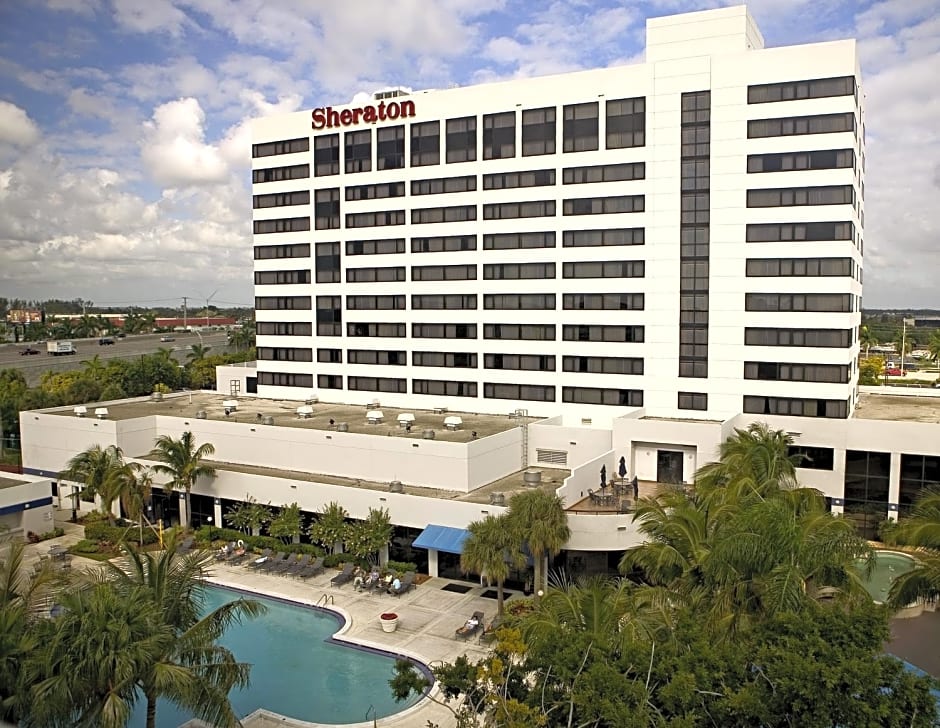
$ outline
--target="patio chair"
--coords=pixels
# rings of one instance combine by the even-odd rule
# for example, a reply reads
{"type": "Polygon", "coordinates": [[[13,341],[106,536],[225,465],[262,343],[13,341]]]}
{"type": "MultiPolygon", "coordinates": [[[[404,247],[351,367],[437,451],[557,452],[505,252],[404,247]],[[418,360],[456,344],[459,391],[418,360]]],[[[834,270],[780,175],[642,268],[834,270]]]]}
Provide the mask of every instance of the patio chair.
{"type": "Polygon", "coordinates": [[[389,593],[399,597],[404,593],[415,586],[414,581],[416,575],[414,571],[407,571],[400,580],[400,585],[398,589],[390,589],[389,593]]]}
{"type": "Polygon", "coordinates": [[[497,630],[500,626],[502,621],[501,617],[497,614],[484,629],[480,635],[479,639],[479,643],[483,644],[487,644],[491,642],[495,639],[497,630]]]}
{"type": "Polygon", "coordinates": [[[345,562],[342,572],[331,578],[331,585],[336,586],[340,586],[352,580],[355,566],[354,562],[345,562]]]}
{"type": "Polygon", "coordinates": [[[269,558],[259,565],[258,570],[264,572],[270,572],[279,567],[288,558],[288,554],[285,552],[278,552],[273,558],[269,558]]]}
{"type": "Polygon", "coordinates": [[[273,551],[269,548],[265,548],[259,556],[248,563],[248,568],[254,569],[258,569],[271,558],[273,551]]]}
{"type": "Polygon", "coordinates": [[[321,556],[316,558],[312,563],[310,563],[292,575],[302,579],[306,579],[316,575],[322,572],[324,568],[324,557],[321,556]]]}
{"type": "Polygon", "coordinates": [[[455,638],[466,640],[483,629],[484,615],[482,611],[475,611],[467,622],[455,631],[455,638]]]}
{"type": "Polygon", "coordinates": [[[277,561],[273,564],[270,570],[270,573],[279,574],[285,574],[298,562],[297,554],[289,552],[283,560],[277,561]]]}
{"type": "Polygon", "coordinates": [[[303,554],[299,559],[293,560],[292,559],[287,568],[280,573],[290,576],[294,576],[301,570],[309,564],[311,558],[311,554],[303,554]]]}

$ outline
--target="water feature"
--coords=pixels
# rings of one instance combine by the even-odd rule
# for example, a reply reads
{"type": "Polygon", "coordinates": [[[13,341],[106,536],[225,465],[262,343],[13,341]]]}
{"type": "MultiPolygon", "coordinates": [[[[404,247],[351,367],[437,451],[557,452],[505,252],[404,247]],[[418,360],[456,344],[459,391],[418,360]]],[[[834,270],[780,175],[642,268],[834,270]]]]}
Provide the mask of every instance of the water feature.
{"type": "Polygon", "coordinates": [[[865,576],[865,566],[859,566],[863,581],[867,590],[875,602],[882,603],[886,601],[892,584],[896,578],[912,570],[915,565],[915,560],[910,556],[902,553],[890,551],[876,551],[874,566],[870,575],[865,576]]]}

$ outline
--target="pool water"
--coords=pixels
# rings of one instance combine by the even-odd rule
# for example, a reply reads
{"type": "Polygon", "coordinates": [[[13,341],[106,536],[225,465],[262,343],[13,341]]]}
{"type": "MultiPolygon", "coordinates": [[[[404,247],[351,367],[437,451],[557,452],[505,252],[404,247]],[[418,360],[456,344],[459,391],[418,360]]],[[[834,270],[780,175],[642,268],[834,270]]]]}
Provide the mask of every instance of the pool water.
{"type": "MultiPolygon", "coordinates": [[[[268,607],[265,614],[230,628],[220,642],[234,653],[237,660],[252,664],[249,688],[231,691],[230,699],[239,717],[244,717],[260,708],[308,722],[343,724],[381,718],[403,710],[417,702],[416,695],[401,703],[394,702],[388,682],[393,676],[395,659],[389,656],[326,641],[341,627],[337,617],[321,611],[258,596],[250,595],[268,607]]],[[[158,704],[156,717],[157,728],[176,728],[193,717],[162,700],[158,704]]],[[[206,607],[209,611],[240,597],[239,592],[210,586],[206,595],[206,607]]],[[[146,702],[139,701],[128,725],[132,728],[144,727],[146,702]]]]}
{"type": "Polygon", "coordinates": [[[876,551],[874,567],[870,575],[866,578],[864,566],[860,566],[863,582],[874,601],[881,603],[886,601],[892,584],[897,577],[910,571],[914,568],[915,563],[913,558],[905,554],[888,551],[876,551]]]}

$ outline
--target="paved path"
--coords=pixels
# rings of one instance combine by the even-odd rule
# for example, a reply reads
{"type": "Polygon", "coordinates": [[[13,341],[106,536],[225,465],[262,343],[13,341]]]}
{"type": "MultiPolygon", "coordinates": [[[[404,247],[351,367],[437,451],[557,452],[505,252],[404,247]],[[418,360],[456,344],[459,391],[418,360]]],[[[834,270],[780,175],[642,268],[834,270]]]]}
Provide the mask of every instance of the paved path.
{"type": "Polygon", "coordinates": [[[886,647],[887,651],[918,667],[936,678],[940,679],[940,612],[924,612],[921,616],[910,619],[892,619],[891,624],[891,637],[886,647]]]}

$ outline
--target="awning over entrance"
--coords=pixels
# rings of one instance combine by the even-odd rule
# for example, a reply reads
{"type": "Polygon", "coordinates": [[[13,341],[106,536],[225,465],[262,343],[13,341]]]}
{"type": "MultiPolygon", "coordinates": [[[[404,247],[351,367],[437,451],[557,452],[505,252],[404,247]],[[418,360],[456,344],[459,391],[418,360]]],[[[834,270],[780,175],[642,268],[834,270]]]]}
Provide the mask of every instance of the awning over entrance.
{"type": "Polygon", "coordinates": [[[464,529],[429,524],[415,540],[412,544],[413,548],[433,549],[447,553],[462,554],[463,543],[469,535],[468,531],[464,529]]]}

